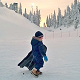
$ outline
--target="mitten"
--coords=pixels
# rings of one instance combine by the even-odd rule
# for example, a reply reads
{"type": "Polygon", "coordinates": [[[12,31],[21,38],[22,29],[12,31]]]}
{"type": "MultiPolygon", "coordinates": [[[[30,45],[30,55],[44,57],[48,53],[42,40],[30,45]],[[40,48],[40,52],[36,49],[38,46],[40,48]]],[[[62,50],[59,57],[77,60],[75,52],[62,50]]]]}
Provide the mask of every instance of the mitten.
{"type": "Polygon", "coordinates": [[[47,63],[48,59],[47,56],[44,56],[44,61],[46,61],[47,63]]]}

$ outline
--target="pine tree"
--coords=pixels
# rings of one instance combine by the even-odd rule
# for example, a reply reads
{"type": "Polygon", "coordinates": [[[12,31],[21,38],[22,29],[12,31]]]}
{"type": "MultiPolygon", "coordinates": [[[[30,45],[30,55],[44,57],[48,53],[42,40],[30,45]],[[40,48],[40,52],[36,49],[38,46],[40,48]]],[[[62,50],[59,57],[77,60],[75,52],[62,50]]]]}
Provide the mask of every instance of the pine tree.
{"type": "Polygon", "coordinates": [[[57,20],[56,23],[58,29],[59,26],[59,16],[57,14],[57,20]]]}
{"type": "Polygon", "coordinates": [[[71,7],[67,6],[67,27],[69,27],[71,23],[71,17],[70,12],[70,8],[71,7]]]}
{"type": "Polygon", "coordinates": [[[48,24],[49,26],[49,22],[48,15],[46,21],[47,27],[49,27],[48,24]]]}
{"type": "Polygon", "coordinates": [[[20,2],[19,13],[20,14],[22,15],[22,7],[20,2]]]}
{"type": "Polygon", "coordinates": [[[67,15],[70,15],[70,8],[71,7],[67,6],[67,15]]]}
{"type": "Polygon", "coordinates": [[[79,1],[77,6],[79,14],[80,14],[80,3],[79,1]]]}
{"type": "Polygon", "coordinates": [[[67,15],[67,13],[65,9],[64,11],[64,17],[68,16],[67,15]]]}
{"type": "Polygon", "coordinates": [[[28,17],[28,18],[31,22],[31,17],[32,15],[31,10],[28,17]]]}
{"type": "Polygon", "coordinates": [[[26,11],[26,7],[25,9],[25,14],[24,12],[23,16],[28,19],[28,15],[26,11]]]}
{"type": "Polygon", "coordinates": [[[11,2],[9,9],[11,9],[12,11],[13,7],[12,3],[11,2]]]}
{"type": "Polygon", "coordinates": [[[76,30],[79,22],[79,21],[78,17],[76,17],[74,21],[74,27],[76,30]]]}
{"type": "Polygon", "coordinates": [[[71,18],[75,17],[74,16],[74,6],[72,2],[71,7],[71,18]]]}
{"type": "Polygon", "coordinates": [[[72,23],[74,20],[74,6],[72,2],[71,7],[71,11],[70,11],[72,23]]]}
{"type": "Polygon", "coordinates": [[[53,16],[51,12],[51,22],[50,26],[53,26],[53,16]]]}
{"type": "Polygon", "coordinates": [[[62,19],[61,12],[60,8],[58,8],[58,12],[57,19],[57,27],[60,27],[62,24],[62,19]]]}
{"type": "Polygon", "coordinates": [[[36,25],[40,26],[41,15],[40,14],[40,9],[39,11],[37,5],[36,7],[36,25]]]}
{"type": "Polygon", "coordinates": [[[40,9],[38,12],[38,26],[40,26],[41,18],[40,9]]]}
{"type": "Polygon", "coordinates": [[[74,0],[74,8],[76,8],[77,4],[77,0],[74,0]]]}
{"type": "Polygon", "coordinates": [[[64,26],[65,28],[67,24],[67,13],[65,9],[64,11],[64,15],[62,23],[64,26]]]}
{"type": "Polygon", "coordinates": [[[0,1],[0,7],[3,7],[4,6],[2,2],[1,1],[1,0],[0,1]]]}
{"type": "Polygon", "coordinates": [[[49,16],[48,27],[51,27],[51,19],[49,14],[49,16]]]}
{"type": "Polygon", "coordinates": [[[8,8],[7,2],[6,4],[5,2],[5,7],[8,8]]]}
{"type": "Polygon", "coordinates": [[[56,14],[54,9],[53,20],[53,25],[55,29],[56,27],[56,14]]]}
{"type": "MultiPolygon", "coordinates": [[[[74,27],[76,30],[79,22],[79,17],[80,19],[79,15],[80,17],[78,7],[77,5],[74,9],[74,27]]],[[[77,3],[76,1],[75,4],[77,3]]],[[[74,4],[74,6],[75,6],[75,5],[74,4]]]]}
{"type": "Polygon", "coordinates": [[[36,14],[34,10],[33,21],[33,23],[36,24],[36,14]]]}

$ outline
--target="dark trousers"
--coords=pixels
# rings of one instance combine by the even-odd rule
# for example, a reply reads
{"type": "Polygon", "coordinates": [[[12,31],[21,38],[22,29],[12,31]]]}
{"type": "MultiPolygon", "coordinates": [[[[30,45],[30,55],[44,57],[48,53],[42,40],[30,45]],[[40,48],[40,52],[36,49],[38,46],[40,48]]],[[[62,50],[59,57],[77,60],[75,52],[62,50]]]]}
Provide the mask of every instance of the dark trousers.
{"type": "Polygon", "coordinates": [[[39,69],[43,67],[44,63],[43,59],[33,59],[33,60],[35,64],[35,68],[39,71],[39,69]]]}

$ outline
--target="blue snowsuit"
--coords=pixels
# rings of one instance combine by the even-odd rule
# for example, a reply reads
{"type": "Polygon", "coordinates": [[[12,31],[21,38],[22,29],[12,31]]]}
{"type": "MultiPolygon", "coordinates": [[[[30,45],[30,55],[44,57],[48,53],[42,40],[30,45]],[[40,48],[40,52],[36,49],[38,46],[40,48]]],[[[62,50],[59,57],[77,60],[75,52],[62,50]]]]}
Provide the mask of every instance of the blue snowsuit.
{"type": "Polygon", "coordinates": [[[43,47],[43,43],[44,42],[40,41],[34,37],[33,39],[32,37],[31,43],[32,47],[33,59],[33,60],[35,64],[35,67],[38,71],[42,66],[43,68],[44,60],[43,62],[43,57],[47,55],[46,54],[43,47]]]}

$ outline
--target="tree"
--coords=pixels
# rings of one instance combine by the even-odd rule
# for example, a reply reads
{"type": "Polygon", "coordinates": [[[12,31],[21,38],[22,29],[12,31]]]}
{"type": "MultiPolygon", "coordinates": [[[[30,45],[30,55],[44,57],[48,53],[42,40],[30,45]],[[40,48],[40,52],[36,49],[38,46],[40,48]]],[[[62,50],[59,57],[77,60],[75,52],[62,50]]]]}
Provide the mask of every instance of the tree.
{"type": "Polygon", "coordinates": [[[6,4],[5,2],[5,7],[8,8],[7,2],[6,4]]]}
{"type": "Polygon", "coordinates": [[[50,27],[53,26],[53,16],[51,12],[50,23],[50,27]]]}
{"type": "Polygon", "coordinates": [[[36,14],[34,10],[33,21],[33,23],[36,24],[36,14]]]}
{"type": "Polygon", "coordinates": [[[59,26],[59,16],[57,14],[57,20],[56,23],[58,29],[59,26]]]}
{"type": "Polygon", "coordinates": [[[40,9],[39,11],[37,5],[36,7],[36,25],[40,26],[41,15],[40,14],[40,9]]]}
{"type": "Polygon", "coordinates": [[[12,11],[13,7],[12,3],[11,2],[9,9],[11,9],[12,11]]]}
{"type": "Polygon", "coordinates": [[[79,22],[79,21],[78,17],[76,17],[74,21],[74,27],[76,30],[79,22]]]}
{"type": "Polygon", "coordinates": [[[49,27],[49,22],[48,15],[46,21],[47,27],[49,27]]]}
{"type": "Polygon", "coordinates": [[[24,12],[23,16],[28,19],[28,14],[27,16],[26,7],[25,9],[25,14],[24,12]]]}
{"type": "Polygon", "coordinates": [[[57,21],[57,27],[61,26],[62,25],[62,21],[61,12],[60,8],[58,8],[58,12],[57,21]]]}
{"type": "Polygon", "coordinates": [[[79,14],[80,14],[80,2],[78,2],[77,6],[79,14]]]}
{"type": "Polygon", "coordinates": [[[22,15],[22,7],[20,2],[19,13],[20,14],[22,15]]]}
{"type": "Polygon", "coordinates": [[[49,14],[49,16],[48,27],[51,27],[51,19],[49,14]]]}
{"type": "Polygon", "coordinates": [[[1,1],[1,0],[0,1],[0,7],[3,7],[4,6],[2,2],[1,1]]]}
{"type": "Polygon", "coordinates": [[[28,18],[31,22],[31,17],[32,15],[31,10],[28,17],[28,18]]]}
{"type": "Polygon", "coordinates": [[[77,4],[77,0],[74,0],[74,8],[76,8],[77,4]]]}
{"type": "Polygon", "coordinates": [[[64,17],[63,15],[62,26],[63,24],[65,28],[67,24],[67,13],[65,9],[64,11],[64,17]]]}
{"type": "Polygon", "coordinates": [[[55,29],[56,27],[56,14],[54,9],[53,20],[53,25],[55,29]]]}
{"type": "Polygon", "coordinates": [[[67,6],[67,15],[70,15],[70,8],[71,7],[67,6]]]}
{"type": "Polygon", "coordinates": [[[71,17],[70,7],[68,5],[67,8],[67,18],[66,16],[67,20],[67,27],[69,27],[70,26],[72,22],[71,17]]]}
{"type": "Polygon", "coordinates": [[[38,12],[38,26],[40,26],[41,18],[40,9],[38,12]]]}
{"type": "Polygon", "coordinates": [[[70,11],[72,22],[74,21],[74,6],[72,2],[71,7],[71,11],[70,11]]]}

